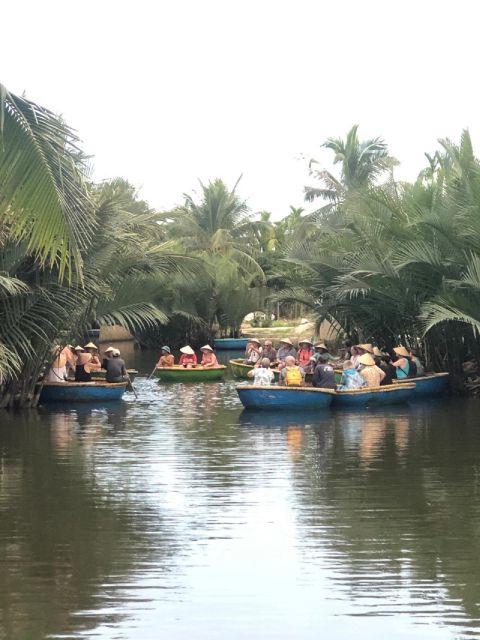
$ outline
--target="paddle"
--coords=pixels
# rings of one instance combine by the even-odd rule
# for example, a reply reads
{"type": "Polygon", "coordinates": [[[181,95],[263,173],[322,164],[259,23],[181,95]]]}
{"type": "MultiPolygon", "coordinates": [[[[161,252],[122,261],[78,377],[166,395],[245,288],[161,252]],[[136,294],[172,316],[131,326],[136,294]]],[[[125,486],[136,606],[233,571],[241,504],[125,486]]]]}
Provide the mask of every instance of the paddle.
{"type": "Polygon", "coordinates": [[[156,364],[155,366],[151,373],[148,377],[147,380],[150,380],[152,376],[153,376],[155,372],[157,367],[156,368],[156,364]]]}
{"type": "Polygon", "coordinates": [[[129,376],[127,378],[127,385],[126,389],[129,391],[133,392],[133,393],[135,396],[136,400],[138,400],[138,396],[133,386],[129,376]]]}

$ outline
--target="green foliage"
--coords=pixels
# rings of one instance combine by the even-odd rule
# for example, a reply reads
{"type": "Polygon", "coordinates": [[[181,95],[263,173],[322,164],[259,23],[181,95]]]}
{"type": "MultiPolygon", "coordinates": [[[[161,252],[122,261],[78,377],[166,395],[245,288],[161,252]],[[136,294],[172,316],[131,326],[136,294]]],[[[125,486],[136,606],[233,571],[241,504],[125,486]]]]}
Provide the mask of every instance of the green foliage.
{"type": "Polygon", "coordinates": [[[70,278],[75,267],[77,275],[81,272],[82,260],[81,249],[92,232],[94,222],[86,182],[86,169],[84,159],[78,147],[78,139],[62,120],[46,109],[10,93],[0,83],[0,225],[8,227],[8,236],[16,241],[26,241],[28,251],[37,257],[41,266],[56,268],[61,279],[66,273],[70,278]]]}
{"type": "MultiPolygon", "coordinates": [[[[449,141],[441,141],[441,150],[429,159],[429,167],[421,173],[415,184],[395,184],[390,181],[377,187],[369,177],[362,188],[346,169],[342,173],[342,205],[334,219],[316,221],[316,232],[304,241],[293,244],[286,257],[286,286],[281,296],[285,300],[298,300],[313,310],[318,323],[327,318],[342,332],[387,347],[400,343],[416,346],[422,342],[433,365],[442,366],[456,360],[457,367],[463,356],[479,353],[477,338],[480,326],[480,163],[474,156],[468,132],[464,132],[458,146],[449,141]]],[[[336,162],[346,160],[338,150],[339,145],[330,141],[329,147],[336,151],[336,162]]],[[[386,148],[382,151],[384,163],[388,157],[386,148]]],[[[370,177],[379,175],[374,170],[370,177]]]]}

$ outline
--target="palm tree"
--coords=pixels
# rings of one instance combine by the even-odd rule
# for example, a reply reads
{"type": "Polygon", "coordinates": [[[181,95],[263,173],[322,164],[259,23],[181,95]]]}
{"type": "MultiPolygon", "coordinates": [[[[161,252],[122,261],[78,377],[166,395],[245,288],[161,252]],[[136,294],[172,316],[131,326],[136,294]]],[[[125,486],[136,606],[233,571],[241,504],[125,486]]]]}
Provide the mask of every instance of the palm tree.
{"type": "Polygon", "coordinates": [[[264,283],[264,274],[257,260],[260,249],[258,242],[258,232],[261,226],[264,230],[267,225],[266,219],[259,223],[253,220],[246,203],[236,193],[238,181],[230,191],[222,180],[216,179],[206,184],[200,183],[201,191],[200,198],[185,194],[185,202],[183,206],[165,214],[164,220],[168,226],[168,236],[180,242],[186,254],[201,258],[206,268],[203,274],[203,286],[199,288],[193,281],[190,292],[184,291],[184,296],[196,302],[194,315],[201,317],[211,333],[215,324],[224,332],[229,331],[234,335],[238,332],[241,321],[246,314],[255,309],[259,297],[248,291],[264,283]],[[233,313],[231,291],[237,291],[236,304],[237,310],[233,313]],[[242,299],[242,305],[237,304],[242,299]]]}
{"type": "Polygon", "coordinates": [[[322,146],[334,152],[334,164],[341,164],[340,177],[336,177],[329,171],[315,168],[319,164],[314,158],[309,162],[309,175],[321,182],[321,187],[305,187],[305,200],[311,202],[319,198],[326,201],[329,205],[321,211],[327,212],[344,201],[347,194],[352,191],[373,185],[382,174],[393,167],[396,162],[388,153],[388,148],[386,144],[381,138],[377,138],[360,141],[358,137],[358,125],[354,125],[347,134],[346,139],[336,138],[329,138],[322,146]]]}
{"type": "Polygon", "coordinates": [[[0,83],[0,228],[8,228],[8,236],[18,242],[25,242],[26,251],[35,256],[41,266],[58,269],[58,277],[71,276],[74,268],[79,275],[82,265],[81,249],[87,244],[94,226],[91,203],[88,195],[86,159],[80,150],[78,137],[59,117],[43,107],[11,93],[0,83]]]}

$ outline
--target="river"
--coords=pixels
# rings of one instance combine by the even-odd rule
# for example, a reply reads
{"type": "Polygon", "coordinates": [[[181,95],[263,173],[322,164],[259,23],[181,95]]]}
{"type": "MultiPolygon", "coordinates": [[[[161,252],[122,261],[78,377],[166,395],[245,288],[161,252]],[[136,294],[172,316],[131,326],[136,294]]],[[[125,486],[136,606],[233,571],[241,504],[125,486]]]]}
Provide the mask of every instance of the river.
{"type": "Polygon", "coordinates": [[[0,639],[11,640],[98,638],[105,640],[201,640],[359,638],[367,640],[480,638],[480,433],[478,401],[451,399],[387,411],[331,412],[324,415],[252,414],[242,411],[232,380],[201,385],[162,385],[146,379],[154,363],[153,353],[134,356],[143,375],[135,381],[139,400],[130,395],[120,405],[45,409],[15,414],[0,411],[0,639]]]}

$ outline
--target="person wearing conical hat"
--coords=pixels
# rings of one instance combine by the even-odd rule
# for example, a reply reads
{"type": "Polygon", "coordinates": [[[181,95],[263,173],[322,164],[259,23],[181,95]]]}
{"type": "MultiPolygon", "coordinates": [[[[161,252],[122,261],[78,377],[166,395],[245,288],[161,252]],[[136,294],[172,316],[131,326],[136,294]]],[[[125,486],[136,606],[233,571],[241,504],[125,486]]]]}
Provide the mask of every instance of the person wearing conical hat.
{"type": "Polygon", "coordinates": [[[410,376],[411,372],[410,354],[404,346],[400,345],[400,346],[394,348],[393,350],[397,357],[397,359],[392,363],[396,370],[397,378],[402,379],[406,378],[410,376]]]}
{"type": "Polygon", "coordinates": [[[65,356],[66,360],[67,379],[69,375],[74,376],[76,363],[76,357],[73,345],[68,344],[62,349],[61,353],[65,356]]]}
{"type": "Polygon", "coordinates": [[[376,364],[373,356],[369,353],[365,353],[359,357],[358,361],[361,366],[359,369],[359,373],[364,380],[367,387],[379,387],[385,376],[385,372],[380,369],[376,364]]]}
{"type": "Polygon", "coordinates": [[[179,365],[187,368],[191,368],[197,366],[197,357],[193,349],[188,345],[180,349],[181,354],[179,361],[179,365]]]}
{"type": "Polygon", "coordinates": [[[215,354],[211,346],[207,344],[200,348],[202,355],[201,365],[205,368],[213,368],[218,367],[218,362],[215,354]]]}
{"type": "Polygon", "coordinates": [[[245,355],[245,364],[256,365],[258,364],[262,356],[262,349],[260,340],[255,338],[251,338],[247,344],[245,355]]]}
{"type": "Polygon", "coordinates": [[[277,359],[280,365],[280,369],[284,365],[286,358],[290,356],[297,360],[297,351],[293,345],[292,341],[288,338],[284,338],[280,340],[280,346],[277,352],[277,359]]]}
{"type": "Polygon", "coordinates": [[[169,367],[174,366],[174,357],[169,346],[163,346],[161,349],[161,354],[159,360],[156,365],[156,368],[169,367]]]}
{"type": "Polygon", "coordinates": [[[364,344],[360,344],[356,345],[357,352],[358,351],[360,351],[360,355],[363,355],[363,353],[368,353],[373,356],[374,349],[372,344],[370,343],[362,343],[364,344]]]}
{"type": "Polygon", "coordinates": [[[59,383],[63,383],[67,382],[67,359],[59,345],[56,345],[53,350],[53,356],[54,358],[49,371],[46,377],[45,381],[49,383],[54,382],[59,383]]]}
{"type": "Polygon", "coordinates": [[[311,367],[311,359],[314,354],[313,343],[309,340],[303,339],[299,341],[299,349],[297,353],[297,359],[299,366],[305,370],[311,367]]]}
{"type": "Polygon", "coordinates": [[[318,364],[319,360],[319,356],[321,355],[326,357],[326,361],[332,361],[337,360],[329,353],[327,345],[322,341],[320,341],[314,344],[315,352],[311,357],[311,361],[314,368],[318,364]]]}
{"type": "Polygon", "coordinates": [[[81,351],[76,348],[77,358],[75,372],[75,382],[91,382],[92,378],[90,372],[100,370],[101,366],[92,362],[92,354],[88,353],[81,349],[81,351]]]}
{"type": "Polygon", "coordinates": [[[84,347],[85,352],[90,353],[92,356],[91,363],[95,365],[101,365],[101,364],[98,347],[92,342],[88,342],[84,347]]]}

